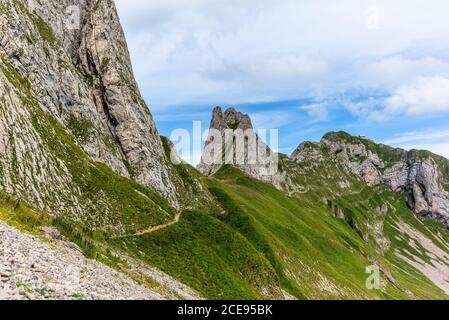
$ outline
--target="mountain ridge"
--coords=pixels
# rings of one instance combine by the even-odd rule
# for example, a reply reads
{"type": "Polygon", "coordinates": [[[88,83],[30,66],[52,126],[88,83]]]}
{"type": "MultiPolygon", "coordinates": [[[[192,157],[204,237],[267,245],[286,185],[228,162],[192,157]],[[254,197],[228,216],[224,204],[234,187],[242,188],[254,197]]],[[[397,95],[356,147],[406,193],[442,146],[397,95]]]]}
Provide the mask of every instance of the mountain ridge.
{"type": "Polygon", "coordinates": [[[41,209],[59,214],[66,211],[79,222],[88,211],[102,212],[107,217],[115,200],[108,196],[112,193],[97,184],[96,196],[92,198],[93,191],[84,185],[90,179],[96,180],[89,168],[97,167],[96,176],[109,168],[121,176],[111,179],[110,184],[128,179],[133,180],[166,198],[173,207],[188,207],[192,194],[180,181],[179,172],[171,165],[149,109],[141,97],[133,72],[125,39],[113,1],[83,1],[79,3],[67,0],[62,2],[48,1],[42,4],[26,0],[2,0],[2,18],[0,22],[0,75],[3,86],[0,90],[2,102],[0,117],[0,185],[6,192],[18,196],[41,209]],[[70,28],[66,25],[68,17],[67,9],[74,5],[79,9],[80,23],[79,28],[70,28]],[[74,165],[73,159],[82,159],[83,165],[74,165]],[[54,194],[56,188],[60,195],[54,194]],[[64,146],[58,146],[64,140],[64,146]]]}
{"type": "MultiPolygon", "coordinates": [[[[449,194],[446,190],[447,186],[447,168],[449,161],[443,157],[431,153],[427,151],[412,150],[410,151],[381,144],[377,144],[371,140],[361,137],[354,137],[344,132],[330,132],[324,136],[319,145],[338,157],[350,171],[362,178],[367,184],[373,186],[385,183],[393,193],[404,189],[409,192],[408,206],[417,214],[428,216],[442,220],[448,225],[449,209],[449,194]]],[[[300,162],[305,147],[302,143],[292,154],[292,158],[300,162]]]]}
{"type": "MultiPolygon", "coordinates": [[[[250,141],[264,140],[254,130],[250,116],[231,109],[214,108],[211,125],[217,139],[245,131],[250,137],[240,136],[244,154],[242,163],[203,164],[204,174],[182,161],[170,162],[174,147],[168,139],[159,135],[150,111],[141,96],[134,76],[125,39],[113,0],[60,1],[0,0],[0,221],[0,232],[8,238],[0,237],[0,289],[12,298],[34,298],[51,299],[52,295],[72,299],[83,298],[64,281],[64,273],[55,271],[44,262],[47,257],[62,261],[69,271],[77,268],[81,256],[90,267],[88,271],[108,270],[107,282],[114,287],[113,274],[123,276],[127,285],[111,292],[111,298],[141,297],[145,298],[276,299],[449,299],[449,239],[446,210],[449,177],[448,160],[422,151],[408,153],[342,133],[328,133],[319,143],[305,142],[290,156],[277,155],[262,141],[255,155],[266,156],[267,163],[249,163],[250,141]],[[33,243],[40,250],[29,258],[38,261],[34,267],[19,268],[10,261],[29,261],[14,245],[31,248],[33,243]],[[67,28],[66,9],[74,3],[80,6],[80,29],[67,28]],[[378,289],[371,290],[367,285],[367,266],[379,271],[378,289]],[[61,242],[76,259],[62,260],[61,242]],[[267,174],[270,164],[275,164],[273,174],[267,174]],[[53,249],[47,255],[42,252],[49,246],[53,249]]],[[[228,150],[232,160],[239,159],[234,150],[235,141],[218,140],[218,147],[228,150]]],[[[96,290],[83,283],[83,296],[97,300],[96,290]]],[[[214,159],[226,160],[226,154],[221,152],[214,159]]],[[[207,147],[217,142],[209,135],[207,147]]]]}
{"type": "MultiPolygon", "coordinates": [[[[323,161],[322,149],[325,149],[339,159],[346,169],[358,176],[370,186],[374,186],[382,184],[387,185],[394,193],[404,189],[409,193],[408,204],[415,214],[431,217],[442,221],[449,226],[449,194],[447,190],[449,183],[449,160],[426,151],[413,150],[409,151],[377,143],[364,137],[354,137],[343,131],[326,133],[319,143],[307,142],[302,142],[289,158],[297,163],[310,160],[323,161]]],[[[260,140],[253,128],[251,118],[246,114],[239,112],[234,108],[227,108],[224,114],[220,106],[213,109],[210,131],[216,131],[223,141],[218,141],[215,133],[209,133],[201,163],[198,168],[204,175],[211,175],[218,171],[224,163],[233,164],[249,175],[259,180],[271,183],[279,189],[288,192],[292,192],[303,187],[293,182],[295,174],[284,170],[279,170],[271,175],[265,176],[258,174],[259,168],[264,166],[259,164],[249,164],[249,159],[244,158],[249,151],[249,147],[245,144],[243,163],[236,163],[239,136],[242,132],[246,139],[248,135],[254,135],[256,140],[260,140]],[[204,163],[206,157],[224,161],[213,162],[212,166],[204,163]],[[218,157],[209,157],[209,151],[222,150],[218,157]],[[233,142],[226,142],[226,131],[235,137],[233,142]],[[226,153],[234,154],[231,162],[225,162],[226,153]]],[[[262,148],[277,157],[264,142],[262,148]]]]}

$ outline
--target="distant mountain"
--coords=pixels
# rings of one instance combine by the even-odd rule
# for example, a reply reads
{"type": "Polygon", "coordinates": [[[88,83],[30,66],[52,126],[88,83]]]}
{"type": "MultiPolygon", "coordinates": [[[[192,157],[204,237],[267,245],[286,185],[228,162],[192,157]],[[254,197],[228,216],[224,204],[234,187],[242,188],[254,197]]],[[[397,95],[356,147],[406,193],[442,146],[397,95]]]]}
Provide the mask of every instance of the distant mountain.
{"type": "MultiPolygon", "coordinates": [[[[282,191],[291,192],[303,186],[294,182],[297,170],[285,170],[292,164],[282,167],[277,165],[279,163],[293,161],[299,164],[311,162],[319,163],[325,161],[327,153],[341,164],[344,169],[360,178],[369,186],[385,185],[393,192],[407,191],[409,195],[407,202],[410,208],[417,214],[441,220],[449,226],[449,160],[426,151],[413,150],[409,152],[402,149],[395,149],[388,146],[376,143],[364,137],[354,137],[344,132],[332,132],[325,135],[320,143],[305,142],[300,144],[289,159],[280,155],[275,155],[265,143],[261,141],[254,130],[250,117],[237,111],[233,108],[229,108],[223,113],[219,106],[213,110],[210,131],[218,132],[217,137],[210,133],[206,145],[206,149],[198,169],[206,175],[214,174],[225,164],[233,165],[252,177],[262,181],[269,182],[282,191]],[[276,162],[276,170],[271,174],[262,174],[265,165],[261,164],[256,158],[252,164],[248,157],[251,147],[247,140],[252,136],[261,146],[252,147],[260,153],[267,154],[272,162],[276,162]],[[240,151],[243,155],[239,161],[238,140],[247,139],[244,147],[240,151]],[[234,140],[226,142],[226,130],[234,140]],[[207,153],[222,150],[214,157],[207,153]],[[231,155],[231,161],[226,159],[226,153],[231,155]],[[205,159],[209,159],[211,164],[206,163],[205,159]]],[[[348,184],[343,179],[339,184],[348,184]]]]}
{"type": "Polygon", "coordinates": [[[424,216],[429,216],[444,221],[449,227],[449,160],[426,151],[413,150],[408,152],[401,149],[395,149],[385,145],[377,144],[370,140],[363,137],[354,137],[344,132],[333,132],[324,136],[319,144],[303,143],[295,150],[291,157],[298,163],[309,160],[323,161],[322,153],[327,152],[337,158],[348,171],[359,177],[370,186],[386,185],[393,192],[407,191],[408,195],[408,205],[415,213],[424,216]]]}
{"type": "Polygon", "coordinates": [[[209,135],[205,145],[205,150],[197,169],[207,176],[216,173],[224,164],[231,164],[240,169],[250,176],[263,181],[269,182],[280,188],[283,178],[278,170],[278,157],[260,137],[253,127],[250,116],[237,111],[233,108],[229,108],[223,113],[221,107],[216,107],[213,111],[212,118],[209,130],[209,135]]]}
{"type": "Polygon", "coordinates": [[[199,171],[182,161],[170,162],[175,149],[169,140],[159,135],[151,115],[139,92],[133,73],[125,40],[113,0],[86,0],[78,2],[79,28],[67,24],[67,13],[74,1],[0,0],[0,298],[11,299],[196,299],[449,299],[449,161],[426,151],[405,151],[378,144],[363,137],[355,137],[343,132],[328,133],[319,143],[305,142],[290,156],[274,153],[254,129],[250,117],[232,108],[223,111],[218,107],[213,110],[210,133],[199,171]]]}

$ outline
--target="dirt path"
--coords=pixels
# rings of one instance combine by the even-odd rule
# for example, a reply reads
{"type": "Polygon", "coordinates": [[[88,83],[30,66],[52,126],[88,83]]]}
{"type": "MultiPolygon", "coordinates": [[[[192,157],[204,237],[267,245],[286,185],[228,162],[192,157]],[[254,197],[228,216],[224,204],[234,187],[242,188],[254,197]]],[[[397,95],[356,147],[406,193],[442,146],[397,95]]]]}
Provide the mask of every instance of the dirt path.
{"type": "Polygon", "coordinates": [[[166,228],[178,223],[181,217],[182,213],[183,212],[179,211],[176,214],[175,219],[172,221],[165,224],[160,225],[149,228],[144,230],[139,231],[134,235],[137,236],[141,236],[155,232],[166,228]]]}

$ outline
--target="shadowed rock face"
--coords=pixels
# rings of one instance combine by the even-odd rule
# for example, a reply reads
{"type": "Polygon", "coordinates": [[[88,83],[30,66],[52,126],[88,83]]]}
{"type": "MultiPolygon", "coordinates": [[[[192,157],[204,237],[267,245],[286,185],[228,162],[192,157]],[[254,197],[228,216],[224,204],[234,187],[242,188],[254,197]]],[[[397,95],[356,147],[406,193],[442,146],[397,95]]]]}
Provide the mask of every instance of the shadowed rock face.
{"type": "MultiPolygon", "coordinates": [[[[104,163],[122,176],[129,177],[169,198],[172,204],[177,204],[175,187],[170,178],[170,171],[160,138],[152,117],[141,96],[134,78],[126,42],[113,1],[73,0],[54,1],[12,0],[1,0],[2,9],[0,19],[0,64],[2,68],[0,94],[1,101],[0,114],[0,188],[30,200],[40,207],[45,207],[43,194],[52,194],[56,187],[67,198],[72,198],[70,185],[72,179],[61,161],[44,151],[42,138],[33,125],[32,114],[24,105],[23,100],[32,101],[75,137],[77,142],[93,160],[104,163]],[[66,25],[73,4],[79,14],[79,27],[74,28],[66,25]],[[19,165],[13,165],[18,158],[19,165]]],[[[56,199],[57,205],[62,208],[66,206],[61,199],[56,199]]],[[[76,205],[76,201],[72,199],[70,206],[76,205]]]]}
{"type": "MultiPolygon", "coordinates": [[[[408,206],[417,214],[431,217],[442,220],[449,224],[449,194],[444,187],[446,177],[444,171],[449,161],[438,156],[427,153],[423,156],[417,151],[407,151],[376,144],[368,139],[352,137],[344,133],[330,133],[324,137],[318,145],[322,149],[326,150],[343,164],[346,169],[359,177],[370,186],[385,185],[394,192],[406,190],[409,194],[408,206]]],[[[319,149],[308,147],[309,144],[301,144],[292,155],[292,159],[298,162],[302,162],[306,160],[322,161],[324,160],[319,149]]]]}
{"type": "Polygon", "coordinates": [[[133,169],[133,178],[140,183],[153,189],[173,200],[176,198],[175,189],[169,178],[169,174],[161,141],[151,114],[141,96],[134,78],[126,42],[115,7],[112,1],[101,1],[100,8],[90,11],[90,15],[85,22],[82,33],[82,41],[79,49],[82,67],[86,73],[92,74],[98,78],[94,91],[97,100],[101,105],[108,123],[108,128],[113,138],[129,164],[133,169]]]}
{"type": "Polygon", "coordinates": [[[278,188],[282,189],[282,183],[285,177],[281,172],[278,172],[277,159],[278,155],[273,152],[259,137],[254,130],[250,116],[239,112],[233,108],[229,108],[223,113],[221,107],[216,107],[213,111],[209,135],[206,144],[205,151],[198,168],[204,175],[211,175],[215,173],[225,164],[229,164],[233,165],[254,178],[271,183],[278,188]]]}
{"type": "Polygon", "coordinates": [[[253,128],[252,122],[249,116],[236,111],[234,108],[230,108],[225,111],[225,112],[223,116],[223,119],[227,126],[227,128],[236,129],[240,129],[244,131],[247,130],[252,130],[253,128]]]}

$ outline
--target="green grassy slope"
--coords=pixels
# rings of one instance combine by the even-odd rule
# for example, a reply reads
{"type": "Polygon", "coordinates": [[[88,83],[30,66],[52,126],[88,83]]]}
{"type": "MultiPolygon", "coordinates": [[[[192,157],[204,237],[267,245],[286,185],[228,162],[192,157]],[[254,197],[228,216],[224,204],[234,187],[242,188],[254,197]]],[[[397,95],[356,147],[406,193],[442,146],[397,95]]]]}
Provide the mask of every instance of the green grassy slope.
{"type": "MultiPolygon", "coordinates": [[[[189,209],[182,212],[180,221],[154,232],[143,234],[139,232],[153,226],[164,225],[174,220],[178,212],[161,196],[129,179],[123,178],[104,165],[93,161],[76,142],[85,140],[94,128],[82,119],[71,119],[68,126],[72,134],[53,117],[44,111],[33,97],[31,84],[3,56],[0,60],[0,73],[5,76],[4,93],[0,98],[0,117],[7,114],[10,94],[21,100],[16,109],[31,117],[19,117],[18,126],[30,123],[40,142],[37,148],[51,160],[57,175],[70,179],[70,190],[50,190],[53,195],[42,199],[52,215],[27,205],[30,199],[19,200],[2,192],[3,186],[0,179],[0,219],[25,232],[43,236],[40,227],[53,226],[82,249],[84,254],[126,272],[126,262],[119,253],[130,255],[152,266],[156,266],[196,290],[207,299],[280,299],[292,296],[299,299],[442,299],[448,298],[439,281],[449,280],[435,276],[438,270],[449,270],[449,232],[443,225],[433,220],[416,217],[406,206],[407,195],[367,186],[341,167],[337,161],[318,146],[309,144],[323,154],[324,161],[306,161],[298,164],[281,155],[280,168],[289,173],[293,183],[300,187],[287,194],[268,184],[252,179],[233,167],[225,166],[212,177],[205,177],[187,164],[170,165],[170,178],[176,186],[181,205],[189,209]],[[382,281],[380,290],[368,290],[366,266],[379,265],[382,281]]],[[[382,158],[389,167],[404,157],[403,151],[349,135],[343,131],[326,134],[326,139],[339,139],[362,144],[382,158]]],[[[51,29],[43,20],[16,2],[44,41],[45,49],[60,46],[51,29]]],[[[449,161],[426,151],[413,151],[418,158],[432,158],[442,170],[443,183],[449,192],[449,161]]],[[[11,181],[16,182],[22,179],[18,165],[22,159],[12,159],[11,181]]],[[[27,168],[37,176],[47,163],[36,163],[27,168]]],[[[162,138],[167,158],[171,153],[169,140],[162,138]]],[[[31,189],[39,190],[39,182],[26,180],[31,189]]],[[[9,16],[9,9],[0,7],[0,13],[9,16]]],[[[12,141],[17,138],[11,129],[8,138],[12,141]]],[[[0,164],[0,175],[5,171],[0,164]]],[[[89,75],[85,80],[92,83],[89,75]]]]}
{"type": "MultiPolygon", "coordinates": [[[[70,134],[50,115],[45,112],[31,95],[29,82],[24,78],[6,61],[0,59],[0,69],[15,89],[14,93],[22,101],[22,107],[31,114],[31,124],[43,142],[39,147],[51,159],[55,159],[66,167],[68,172],[60,168],[52,168],[62,175],[71,177],[70,192],[64,200],[62,192],[53,191],[57,198],[48,197],[43,200],[47,208],[59,217],[64,224],[71,224],[99,237],[107,237],[117,233],[129,233],[171,220],[175,214],[175,210],[169,206],[168,201],[153,191],[140,185],[134,181],[121,176],[103,164],[95,162],[87,155],[75,141],[74,137],[70,134]],[[69,209],[67,211],[61,210],[61,206],[69,209]],[[79,212],[73,211],[76,207],[80,208],[79,212]]],[[[20,178],[19,173],[14,171],[19,167],[13,165],[12,180],[20,178]]],[[[42,168],[38,167],[29,169],[39,172],[42,168]]],[[[39,189],[37,182],[33,180],[34,188],[39,189]]]]}
{"type": "MultiPolygon", "coordinates": [[[[243,299],[284,298],[281,288],[297,298],[304,299],[378,299],[445,298],[444,292],[438,288],[419,271],[405,263],[395,255],[396,248],[426,258],[425,249],[417,250],[410,246],[410,240],[399,233],[394,226],[399,222],[406,223],[425,235],[440,248],[448,251],[440,237],[448,240],[442,225],[430,220],[419,220],[413,216],[404,204],[403,195],[366,187],[355,193],[337,196],[329,202],[309,201],[307,192],[300,197],[289,197],[269,185],[249,178],[239,171],[230,167],[225,167],[216,175],[203,181],[215,198],[222,206],[223,210],[204,213],[196,211],[185,211],[179,223],[151,234],[109,239],[108,246],[123,251],[159,268],[192,287],[205,297],[215,299],[243,299]],[[366,278],[365,267],[373,264],[381,265],[382,274],[382,290],[368,290],[365,285],[366,278]],[[382,254],[380,249],[383,236],[391,240],[391,246],[382,254]],[[371,226],[378,221],[384,221],[384,226],[380,237],[371,226]],[[338,219],[333,215],[336,207],[345,213],[345,219],[338,219]],[[379,208],[387,202],[394,209],[380,213],[379,208]]],[[[68,230],[47,216],[3,195],[0,207],[0,218],[28,232],[37,232],[37,227],[43,225],[54,225],[89,254],[98,242],[76,230],[68,230]]],[[[106,251],[99,249],[95,257],[113,266],[112,258],[105,255],[106,251]]],[[[312,191],[310,199],[316,199],[316,194],[312,191]]]]}
{"type": "Polygon", "coordinates": [[[280,297],[279,287],[299,299],[382,299],[445,298],[445,293],[420,272],[407,264],[395,255],[397,249],[414,252],[407,239],[397,240],[401,236],[394,225],[400,220],[426,235],[444,250],[448,251],[427,229],[430,225],[442,229],[429,220],[418,221],[405,206],[402,194],[394,194],[382,189],[369,188],[350,177],[355,192],[338,194],[339,186],[334,185],[341,172],[327,162],[327,171],[319,167],[306,170],[297,179],[316,180],[310,190],[290,197],[271,186],[247,177],[241,172],[229,166],[224,167],[214,176],[203,181],[223,210],[206,212],[185,212],[180,223],[155,233],[117,240],[113,245],[131,252],[136,256],[158,267],[189,285],[208,298],[246,299],[251,298],[280,297]],[[366,266],[380,265],[382,274],[382,290],[370,290],[366,288],[366,266]],[[378,210],[386,200],[393,208],[379,217],[378,210]],[[372,219],[382,220],[382,228],[378,233],[371,227],[372,219]],[[346,219],[338,219],[334,214],[337,208],[344,212],[346,219]],[[389,239],[391,245],[386,248],[381,247],[383,238],[389,239]]]}
{"type": "MultiPolygon", "coordinates": [[[[40,225],[54,225],[72,240],[80,245],[86,254],[114,265],[114,257],[108,256],[107,247],[127,253],[170,274],[195,289],[205,297],[217,299],[244,299],[283,298],[285,292],[299,299],[380,299],[445,298],[444,292],[421,271],[404,261],[404,257],[413,263],[422,262],[428,267],[435,263],[434,251],[449,252],[447,231],[434,221],[417,219],[407,208],[404,194],[394,194],[382,189],[369,188],[340,167],[337,161],[322,151],[325,161],[296,164],[285,157],[281,157],[281,168],[291,173],[293,181],[303,187],[288,195],[267,184],[252,179],[232,167],[225,166],[213,177],[205,178],[187,164],[172,166],[172,176],[178,184],[184,204],[190,204],[191,210],[183,212],[180,222],[158,231],[140,236],[135,235],[137,231],[172,221],[177,213],[162,197],[130,180],[119,176],[106,166],[92,161],[55,119],[43,111],[29,93],[29,83],[4,61],[1,70],[16,89],[15,93],[32,115],[32,125],[43,141],[41,148],[64,164],[72,178],[73,193],[80,202],[83,212],[61,212],[53,217],[27,207],[5,195],[0,202],[0,218],[31,232],[37,232],[36,227],[40,225]],[[369,290],[365,284],[367,278],[366,267],[374,264],[381,267],[383,278],[381,290],[369,290]],[[419,242],[419,237],[426,237],[426,241],[419,242]]],[[[369,147],[385,154],[385,158],[395,161],[396,151],[385,146],[377,146],[368,141],[369,147]]],[[[54,199],[45,199],[48,207],[56,206],[54,199]]],[[[165,140],[167,156],[170,147],[165,140]]],[[[448,264],[442,257],[438,263],[448,264]]]]}

